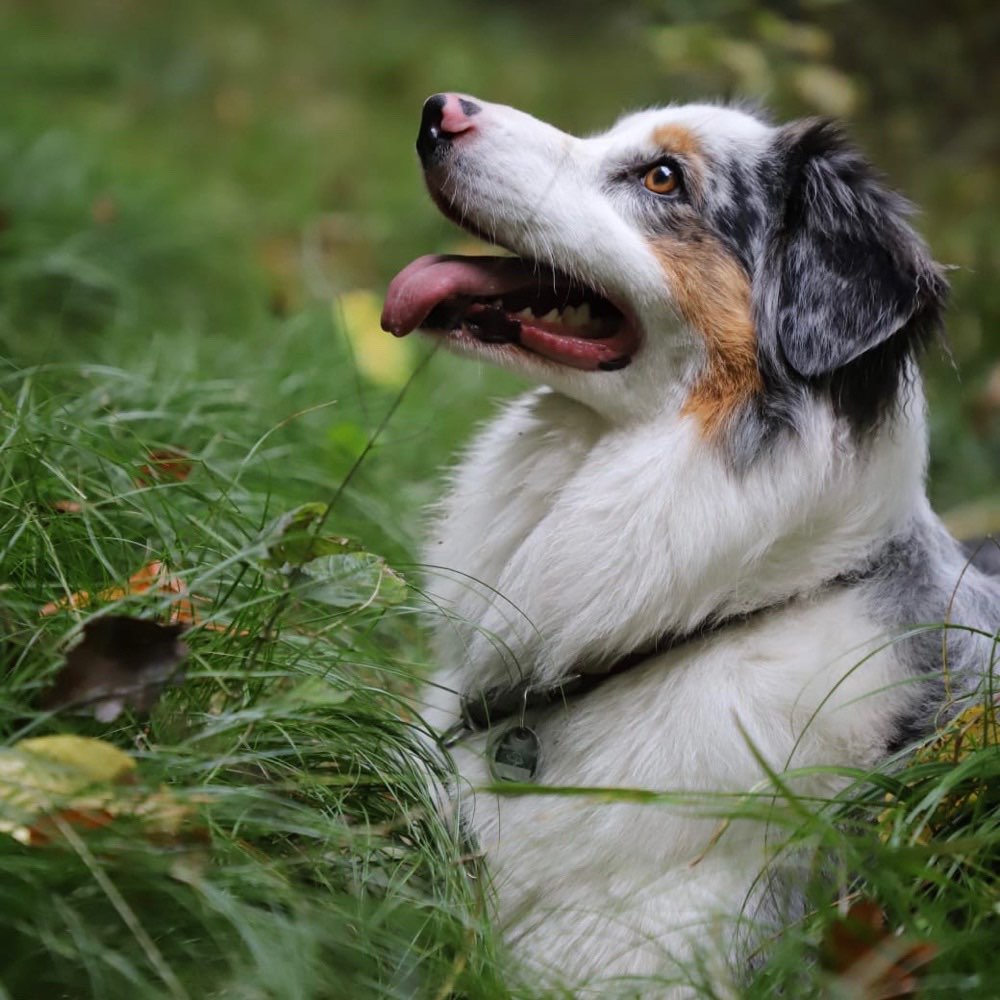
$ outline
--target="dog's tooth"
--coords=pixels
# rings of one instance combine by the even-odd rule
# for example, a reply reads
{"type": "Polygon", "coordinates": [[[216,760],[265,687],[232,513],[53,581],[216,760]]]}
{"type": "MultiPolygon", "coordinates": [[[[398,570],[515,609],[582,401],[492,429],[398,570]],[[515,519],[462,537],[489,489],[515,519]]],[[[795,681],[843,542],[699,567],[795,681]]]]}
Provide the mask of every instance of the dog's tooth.
{"type": "Polygon", "coordinates": [[[588,302],[585,302],[576,308],[577,319],[578,325],[585,326],[591,322],[591,317],[590,306],[588,302]]]}
{"type": "Polygon", "coordinates": [[[578,312],[576,307],[572,306],[566,306],[562,311],[562,321],[565,325],[573,327],[579,326],[578,312]]]}
{"type": "Polygon", "coordinates": [[[559,319],[559,311],[554,308],[541,317],[542,321],[556,323],[559,319]]]}
{"type": "Polygon", "coordinates": [[[525,320],[530,320],[536,318],[534,314],[531,309],[527,307],[514,314],[518,318],[525,320]]]}

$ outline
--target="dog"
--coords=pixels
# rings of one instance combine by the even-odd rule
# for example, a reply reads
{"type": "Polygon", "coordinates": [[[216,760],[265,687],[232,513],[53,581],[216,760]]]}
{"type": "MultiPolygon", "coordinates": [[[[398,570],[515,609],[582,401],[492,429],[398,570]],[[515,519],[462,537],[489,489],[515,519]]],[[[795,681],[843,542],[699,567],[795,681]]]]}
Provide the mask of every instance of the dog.
{"type": "Polygon", "coordinates": [[[536,384],[482,429],[454,470],[427,545],[439,662],[428,719],[450,748],[461,779],[453,789],[467,831],[486,859],[501,927],[514,955],[541,981],[605,995],[636,988],[636,977],[658,977],[641,995],[689,996],[696,967],[723,984],[745,967],[759,931],[779,918],[766,825],[738,821],[720,829],[717,812],[692,803],[771,787],[775,773],[804,796],[829,797],[841,786],[834,777],[789,773],[818,766],[873,769],[923,735],[976,690],[989,667],[1000,608],[1000,585],[974,566],[925,499],[927,437],[918,356],[940,331],[947,290],[944,274],[908,221],[909,205],[884,185],[837,125],[821,119],[774,125],[755,112],[714,104],[664,107],[628,115],[603,134],[579,139],[512,108],[457,94],[438,94],[424,105],[417,146],[430,195],[449,220],[512,255],[419,257],[392,281],[382,326],[399,337],[419,328],[451,351],[513,371],[536,384]],[[650,805],[626,797],[541,794],[560,788],[669,790],[677,801],[650,805]]]}

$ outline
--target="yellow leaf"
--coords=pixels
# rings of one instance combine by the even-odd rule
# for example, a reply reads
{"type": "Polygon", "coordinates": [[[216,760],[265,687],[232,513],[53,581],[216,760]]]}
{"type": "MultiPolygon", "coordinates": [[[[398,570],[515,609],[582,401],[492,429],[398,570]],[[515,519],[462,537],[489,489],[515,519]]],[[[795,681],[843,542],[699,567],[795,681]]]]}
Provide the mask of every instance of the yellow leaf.
{"type": "Polygon", "coordinates": [[[334,304],[334,322],[343,329],[351,345],[358,368],[372,382],[389,387],[400,387],[410,375],[412,368],[410,353],[405,344],[380,329],[381,302],[370,290],[358,289],[341,294],[334,304]]]}
{"type": "Polygon", "coordinates": [[[66,766],[78,775],[82,785],[97,782],[111,782],[119,780],[136,767],[134,760],[122,750],[102,740],[66,734],[41,737],[22,740],[15,744],[13,749],[66,766]]]}
{"type": "MultiPolygon", "coordinates": [[[[12,747],[0,750],[0,833],[7,833],[23,843],[32,843],[32,823],[37,817],[57,809],[71,797],[91,786],[121,781],[133,772],[136,764],[127,754],[104,741],[72,735],[54,735],[23,740],[12,747]]],[[[101,805],[95,799],[94,809],[101,805]]]]}

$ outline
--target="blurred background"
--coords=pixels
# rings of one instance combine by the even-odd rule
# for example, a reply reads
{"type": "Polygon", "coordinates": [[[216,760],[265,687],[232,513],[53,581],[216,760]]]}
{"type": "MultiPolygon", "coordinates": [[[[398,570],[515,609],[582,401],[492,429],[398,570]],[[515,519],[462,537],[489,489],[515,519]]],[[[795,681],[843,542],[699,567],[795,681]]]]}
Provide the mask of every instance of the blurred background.
{"type": "MultiPolygon", "coordinates": [[[[841,117],[891,181],[922,208],[917,221],[940,261],[954,267],[948,350],[933,348],[929,360],[934,444],[931,491],[961,533],[1000,528],[1000,286],[996,279],[1000,240],[1000,119],[1000,5],[978,0],[756,2],[752,0],[619,0],[615,3],[424,1],[256,0],[3,0],[0,17],[0,347],[10,367],[90,363],[144,372],[154,386],[223,378],[267,429],[294,419],[301,433],[276,458],[293,487],[303,447],[331,482],[349,466],[422,350],[381,333],[377,319],[386,282],[414,254],[465,247],[468,241],[437,214],[423,190],[413,146],[421,101],[433,91],[456,89],[517,106],[575,133],[601,130],[622,112],[649,104],[709,97],[757,98],[779,118],[818,114],[841,117]]],[[[351,514],[395,557],[411,551],[420,523],[409,514],[434,494],[437,470],[497,397],[517,387],[506,377],[437,356],[419,380],[356,486],[351,514]]],[[[302,472],[301,497],[314,498],[316,484],[302,472]]]]}

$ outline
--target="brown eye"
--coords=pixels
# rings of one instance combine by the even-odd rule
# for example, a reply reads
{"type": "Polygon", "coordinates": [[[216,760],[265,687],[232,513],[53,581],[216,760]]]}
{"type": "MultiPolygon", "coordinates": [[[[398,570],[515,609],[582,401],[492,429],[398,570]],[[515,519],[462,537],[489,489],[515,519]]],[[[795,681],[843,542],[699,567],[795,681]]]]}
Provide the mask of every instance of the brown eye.
{"type": "Polygon", "coordinates": [[[680,181],[678,172],[666,164],[660,164],[648,170],[643,179],[644,186],[653,193],[660,195],[667,195],[676,191],[679,187],[680,181]]]}

